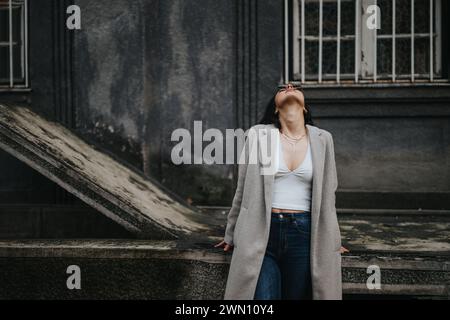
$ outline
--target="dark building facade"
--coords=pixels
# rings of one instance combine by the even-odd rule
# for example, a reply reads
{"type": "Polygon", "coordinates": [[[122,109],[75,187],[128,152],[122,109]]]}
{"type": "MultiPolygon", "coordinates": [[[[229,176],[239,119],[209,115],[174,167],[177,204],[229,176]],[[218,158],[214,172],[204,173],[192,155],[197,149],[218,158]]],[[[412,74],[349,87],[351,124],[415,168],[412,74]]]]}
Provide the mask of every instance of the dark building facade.
{"type": "MultiPolygon", "coordinates": [[[[236,169],[233,165],[174,165],[171,160],[171,133],[179,127],[193,132],[194,121],[202,121],[204,129],[248,128],[260,119],[269,100],[279,85],[287,80],[302,83],[315,124],[333,133],[338,173],[337,207],[341,209],[450,210],[450,120],[449,25],[447,17],[450,13],[448,1],[432,0],[398,1],[379,1],[381,30],[375,31],[366,26],[371,14],[369,8],[376,1],[262,0],[113,0],[19,0],[13,2],[0,0],[0,104],[23,105],[48,119],[62,124],[96,147],[148,175],[185,200],[199,206],[230,206],[234,192],[236,169]],[[80,6],[81,30],[67,29],[67,7],[80,6]]],[[[1,229],[2,237],[131,237],[126,231],[89,209],[83,209],[84,223],[73,217],[72,211],[82,203],[76,197],[7,153],[0,150],[0,201],[5,221],[14,216],[16,220],[1,229]],[[8,228],[16,224],[34,225],[37,213],[54,227],[30,233],[8,228]],[[73,223],[61,224],[61,216],[54,214],[55,208],[71,217],[73,223]],[[66,227],[66,233],[57,231],[62,224],[66,227]]]]}
{"type": "MultiPolygon", "coordinates": [[[[34,0],[28,2],[28,64],[29,82],[26,87],[10,88],[5,82],[1,90],[1,101],[14,101],[27,104],[34,110],[60,122],[151,175],[185,198],[202,205],[229,205],[233,191],[233,166],[219,165],[174,166],[170,161],[171,134],[176,127],[192,130],[194,121],[201,120],[205,129],[247,128],[259,120],[268,100],[285,75],[285,42],[286,18],[283,1],[74,1],[81,8],[81,30],[68,30],[65,26],[69,1],[34,0]]],[[[322,10],[324,28],[318,31],[319,2],[305,1],[305,33],[317,36],[305,36],[305,93],[316,123],[334,133],[339,176],[338,203],[343,207],[378,207],[449,208],[450,156],[448,64],[448,22],[435,16],[434,55],[439,62],[434,81],[420,78],[422,63],[427,63],[427,45],[416,39],[416,80],[408,79],[410,54],[404,35],[397,35],[397,80],[392,82],[390,72],[392,46],[383,37],[378,40],[378,79],[373,81],[369,66],[361,71],[359,81],[353,80],[356,40],[341,41],[341,82],[336,82],[336,46],[330,35],[337,35],[336,2],[326,2],[322,10]],[[322,83],[317,83],[318,62],[318,35],[321,31],[322,35],[322,83]]],[[[46,183],[16,161],[2,154],[2,198],[6,201],[23,201],[13,195],[22,191],[30,201],[61,202],[65,197],[51,186],[43,188],[46,183]]],[[[302,1],[289,1],[288,31],[290,80],[301,80],[301,65],[293,61],[302,55],[295,52],[294,34],[299,34],[302,1]]],[[[354,1],[341,1],[341,39],[355,37],[354,1]]],[[[389,4],[379,2],[382,14],[380,34],[392,32],[389,4]]],[[[397,2],[398,33],[411,21],[406,3],[397,2]]],[[[448,9],[447,1],[435,1],[444,17],[448,9]]],[[[417,12],[426,1],[416,1],[416,21],[420,21],[417,12]]],[[[368,49],[362,43],[361,50],[363,56],[368,49]]],[[[369,62],[362,60],[361,67],[369,62]]]]}

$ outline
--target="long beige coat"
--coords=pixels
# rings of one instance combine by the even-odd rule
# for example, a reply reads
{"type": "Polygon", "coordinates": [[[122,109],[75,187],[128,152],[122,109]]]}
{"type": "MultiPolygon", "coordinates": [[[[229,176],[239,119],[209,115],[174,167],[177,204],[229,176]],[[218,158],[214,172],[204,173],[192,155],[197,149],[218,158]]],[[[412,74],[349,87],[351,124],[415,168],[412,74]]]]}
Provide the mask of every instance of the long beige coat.
{"type": "MultiPolygon", "coordinates": [[[[225,233],[225,242],[234,246],[226,287],[224,299],[253,299],[269,236],[271,216],[272,190],[274,179],[274,174],[261,174],[261,153],[258,151],[258,161],[251,162],[247,157],[246,163],[239,165],[238,183],[231,210],[228,215],[227,225],[225,233]]],[[[335,192],[338,186],[335,160],[333,139],[331,133],[323,129],[307,124],[312,155],[313,169],[313,179],[311,211],[311,269],[313,296],[315,300],[323,299],[342,300],[341,261],[341,238],[339,226],[336,214],[335,199],[335,192]]],[[[266,132],[274,132],[276,128],[272,125],[258,125],[250,128],[260,133],[256,140],[259,146],[261,137],[273,137],[266,132]]]]}

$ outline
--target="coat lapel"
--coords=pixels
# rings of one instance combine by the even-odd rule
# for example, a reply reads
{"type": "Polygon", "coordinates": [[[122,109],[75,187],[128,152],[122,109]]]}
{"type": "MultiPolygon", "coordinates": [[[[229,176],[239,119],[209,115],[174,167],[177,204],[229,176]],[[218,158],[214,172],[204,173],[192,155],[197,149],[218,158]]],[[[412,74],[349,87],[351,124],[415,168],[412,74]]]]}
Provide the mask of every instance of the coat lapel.
{"type": "MultiPolygon", "coordinates": [[[[319,219],[320,207],[322,192],[321,184],[322,185],[324,165],[325,142],[320,130],[316,127],[308,124],[305,124],[309,132],[309,141],[312,153],[313,173],[312,200],[311,206],[312,222],[312,233],[316,230],[319,219]]],[[[274,175],[264,175],[264,191],[267,223],[269,222],[271,210],[274,175]]],[[[273,158],[272,161],[276,161],[276,157],[278,156],[277,152],[272,153],[273,158]]],[[[274,129],[274,125],[270,125],[267,129],[274,129]]]]}
{"type": "MultiPolygon", "coordinates": [[[[320,130],[317,127],[307,124],[310,134],[310,139],[312,155],[313,169],[313,177],[311,209],[311,235],[312,239],[315,239],[317,229],[319,220],[320,211],[322,195],[322,185],[324,169],[325,157],[325,141],[320,130]]],[[[315,241],[312,241],[312,245],[314,245],[315,241]]]]}

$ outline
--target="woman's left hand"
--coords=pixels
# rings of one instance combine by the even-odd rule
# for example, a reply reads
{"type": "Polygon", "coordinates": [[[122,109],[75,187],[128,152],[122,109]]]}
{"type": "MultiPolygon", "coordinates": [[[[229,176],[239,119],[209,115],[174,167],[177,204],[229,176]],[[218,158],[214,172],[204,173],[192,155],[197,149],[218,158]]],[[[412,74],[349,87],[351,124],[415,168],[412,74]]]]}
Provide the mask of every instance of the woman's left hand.
{"type": "Polygon", "coordinates": [[[340,252],[341,254],[346,253],[350,252],[349,251],[348,249],[342,246],[341,245],[340,252]]]}

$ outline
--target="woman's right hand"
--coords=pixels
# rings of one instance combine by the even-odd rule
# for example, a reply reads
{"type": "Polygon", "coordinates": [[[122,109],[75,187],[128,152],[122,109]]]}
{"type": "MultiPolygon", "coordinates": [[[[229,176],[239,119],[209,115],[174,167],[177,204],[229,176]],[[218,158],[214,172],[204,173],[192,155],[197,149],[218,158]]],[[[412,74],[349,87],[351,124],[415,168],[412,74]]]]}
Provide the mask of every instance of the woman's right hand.
{"type": "Polygon", "coordinates": [[[233,248],[233,246],[227,243],[223,240],[222,241],[215,245],[214,246],[214,247],[219,248],[223,247],[224,248],[223,250],[227,252],[228,251],[232,250],[233,248]]]}

